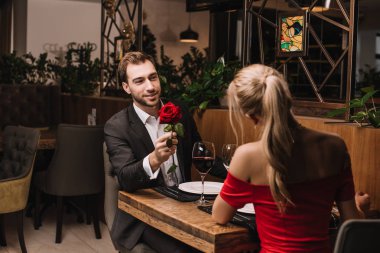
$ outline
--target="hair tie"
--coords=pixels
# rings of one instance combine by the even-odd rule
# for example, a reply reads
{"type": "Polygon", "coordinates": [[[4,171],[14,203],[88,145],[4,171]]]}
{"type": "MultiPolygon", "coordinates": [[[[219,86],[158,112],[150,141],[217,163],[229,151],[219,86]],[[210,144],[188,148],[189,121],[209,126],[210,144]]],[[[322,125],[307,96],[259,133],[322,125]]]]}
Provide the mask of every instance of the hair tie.
{"type": "Polygon", "coordinates": [[[259,80],[260,83],[265,85],[266,87],[266,83],[267,75],[262,75],[264,76],[260,78],[262,79],[259,80]]]}

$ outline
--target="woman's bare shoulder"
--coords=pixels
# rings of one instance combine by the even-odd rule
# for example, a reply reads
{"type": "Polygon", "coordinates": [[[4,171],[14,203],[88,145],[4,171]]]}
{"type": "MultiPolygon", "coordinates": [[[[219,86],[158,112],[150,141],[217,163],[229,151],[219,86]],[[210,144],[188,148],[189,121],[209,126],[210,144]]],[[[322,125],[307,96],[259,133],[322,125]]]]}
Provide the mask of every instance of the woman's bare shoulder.
{"type": "Polygon", "coordinates": [[[320,145],[325,145],[326,147],[337,148],[345,148],[345,143],[344,141],[338,134],[329,132],[324,132],[311,129],[307,128],[305,128],[300,137],[301,137],[303,141],[307,144],[312,144],[314,143],[320,145]]]}
{"type": "Polygon", "coordinates": [[[252,142],[239,146],[236,151],[231,162],[230,168],[230,172],[235,176],[240,179],[246,181],[250,179],[252,174],[256,171],[261,170],[262,167],[265,160],[261,142],[252,142]]]}

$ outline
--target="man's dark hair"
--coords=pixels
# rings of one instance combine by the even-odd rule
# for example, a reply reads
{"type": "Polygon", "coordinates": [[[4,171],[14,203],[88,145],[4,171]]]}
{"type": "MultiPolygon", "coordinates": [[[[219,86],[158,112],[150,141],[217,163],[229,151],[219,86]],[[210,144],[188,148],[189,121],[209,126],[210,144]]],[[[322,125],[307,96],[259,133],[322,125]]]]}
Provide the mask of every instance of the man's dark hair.
{"type": "Polygon", "coordinates": [[[128,81],[127,72],[127,68],[129,64],[139,65],[144,63],[148,60],[149,61],[154,65],[155,65],[154,59],[149,55],[145,54],[144,52],[140,52],[136,51],[137,52],[128,52],[122,59],[118,66],[118,74],[120,82],[126,82],[128,81]]]}

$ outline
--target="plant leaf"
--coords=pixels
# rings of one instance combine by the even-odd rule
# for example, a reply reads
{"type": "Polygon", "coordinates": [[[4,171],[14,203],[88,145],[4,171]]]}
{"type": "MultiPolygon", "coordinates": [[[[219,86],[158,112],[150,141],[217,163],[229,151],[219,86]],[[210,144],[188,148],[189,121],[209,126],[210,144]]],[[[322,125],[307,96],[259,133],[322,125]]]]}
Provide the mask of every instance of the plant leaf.
{"type": "Polygon", "coordinates": [[[335,109],[331,111],[329,111],[326,115],[326,117],[333,117],[344,113],[350,108],[337,108],[339,109],[335,109]]]}
{"type": "Polygon", "coordinates": [[[370,98],[376,93],[379,91],[377,90],[374,90],[370,91],[364,95],[361,99],[361,102],[363,106],[368,100],[370,98]]]}
{"type": "Polygon", "coordinates": [[[164,129],[164,132],[168,132],[173,131],[173,127],[172,124],[167,124],[164,129]]]}
{"type": "Polygon", "coordinates": [[[206,109],[209,102],[210,101],[206,101],[202,102],[199,106],[200,111],[201,110],[205,110],[206,109]]]}
{"type": "Polygon", "coordinates": [[[374,90],[374,86],[366,86],[368,87],[364,87],[360,89],[362,92],[366,93],[370,92],[374,90]]]}
{"type": "Polygon", "coordinates": [[[222,56],[217,59],[218,64],[219,62],[223,64],[223,67],[225,65],[225,61],[224,56],[222,56]]]}
{"type": "Polygon", "coordinates": [[[351,116],[352,121],[353,120],[362,121],[366,119],[368,115],[367,114],[366,112],[362,111],[358,112],[355,115],[351,116]]]}
{"type": "Polygon", "coordinates": [[[380,128],[380,113],[377,113],[380,111],[370,111],[368,114],[368,119],[369,123],[376,128],[380,128]]]}
{"type": "Polygon", "coordinates": [[[177,123],[176,125],[175,123],[174,130],[174,131],[179,135],[177,136],[184,137],[184,131],[185,133],[184,128],[184,127],[182,123],[177,123]]]}
{"type": "Polygon", "coordinates": [[[177,167],[177,165],[176,164],[172,164],[169,169],[168,168],[167,174],[169,174],[173,172],[175,172],[175,171],[177,167]]]}
{"type": "Polygon", "coordinates": [[[362,103],[362,99],[359,99],[357,98],[352,100],[348,103],[350,104],[349,107],[350,108],[354,108],[363,107],[364,104],[362,103]]]}
{"type": "Polygon", "coordinates": [[[167,78],[163,75],[159,75],[160,82],[163,83],[167,83],[167,78]]]}

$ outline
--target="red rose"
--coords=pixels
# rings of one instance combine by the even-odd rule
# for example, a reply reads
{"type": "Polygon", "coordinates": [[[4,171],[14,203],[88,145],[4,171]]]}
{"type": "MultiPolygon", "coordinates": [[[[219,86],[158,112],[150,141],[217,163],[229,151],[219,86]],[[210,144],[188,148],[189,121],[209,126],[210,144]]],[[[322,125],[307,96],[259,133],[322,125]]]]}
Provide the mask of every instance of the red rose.
{"type": "MultiPolygon", "coordinates": [[[[182,118],[182,116],[181,111],[179,106],[177,106],[170,102],[169,102],[164,105],[164,107],[163,105],[159,111],[160,124],[167,124],[164,129],[164,132],[172,132],[170,131],[176,132],[178,136],[183,137],[184,137],[184,129],[183,124],[178,121],[182,118]]],[[[174,156],[172,156],[173,162],[173,163],[169,169],[168,168],[167,174],[173,173],[176,179],[176,174],[174,173],[176,170],[177,166],[174,161],[174,156]]],[[[171,138],[169,138],[166,142],[167,147],[171,147],[172,145],[171,138]]],[[[176,184],[178,187],[178,178],[176,184]]]]}
{"type": "Polygon", "coordinates": [[[182,117],[181,111],[179,106],[177,106],[170,102],[168,102],[164,106],[163,105],[159,111],[160,123],[163,124],[176,124],[182,117]]]}

